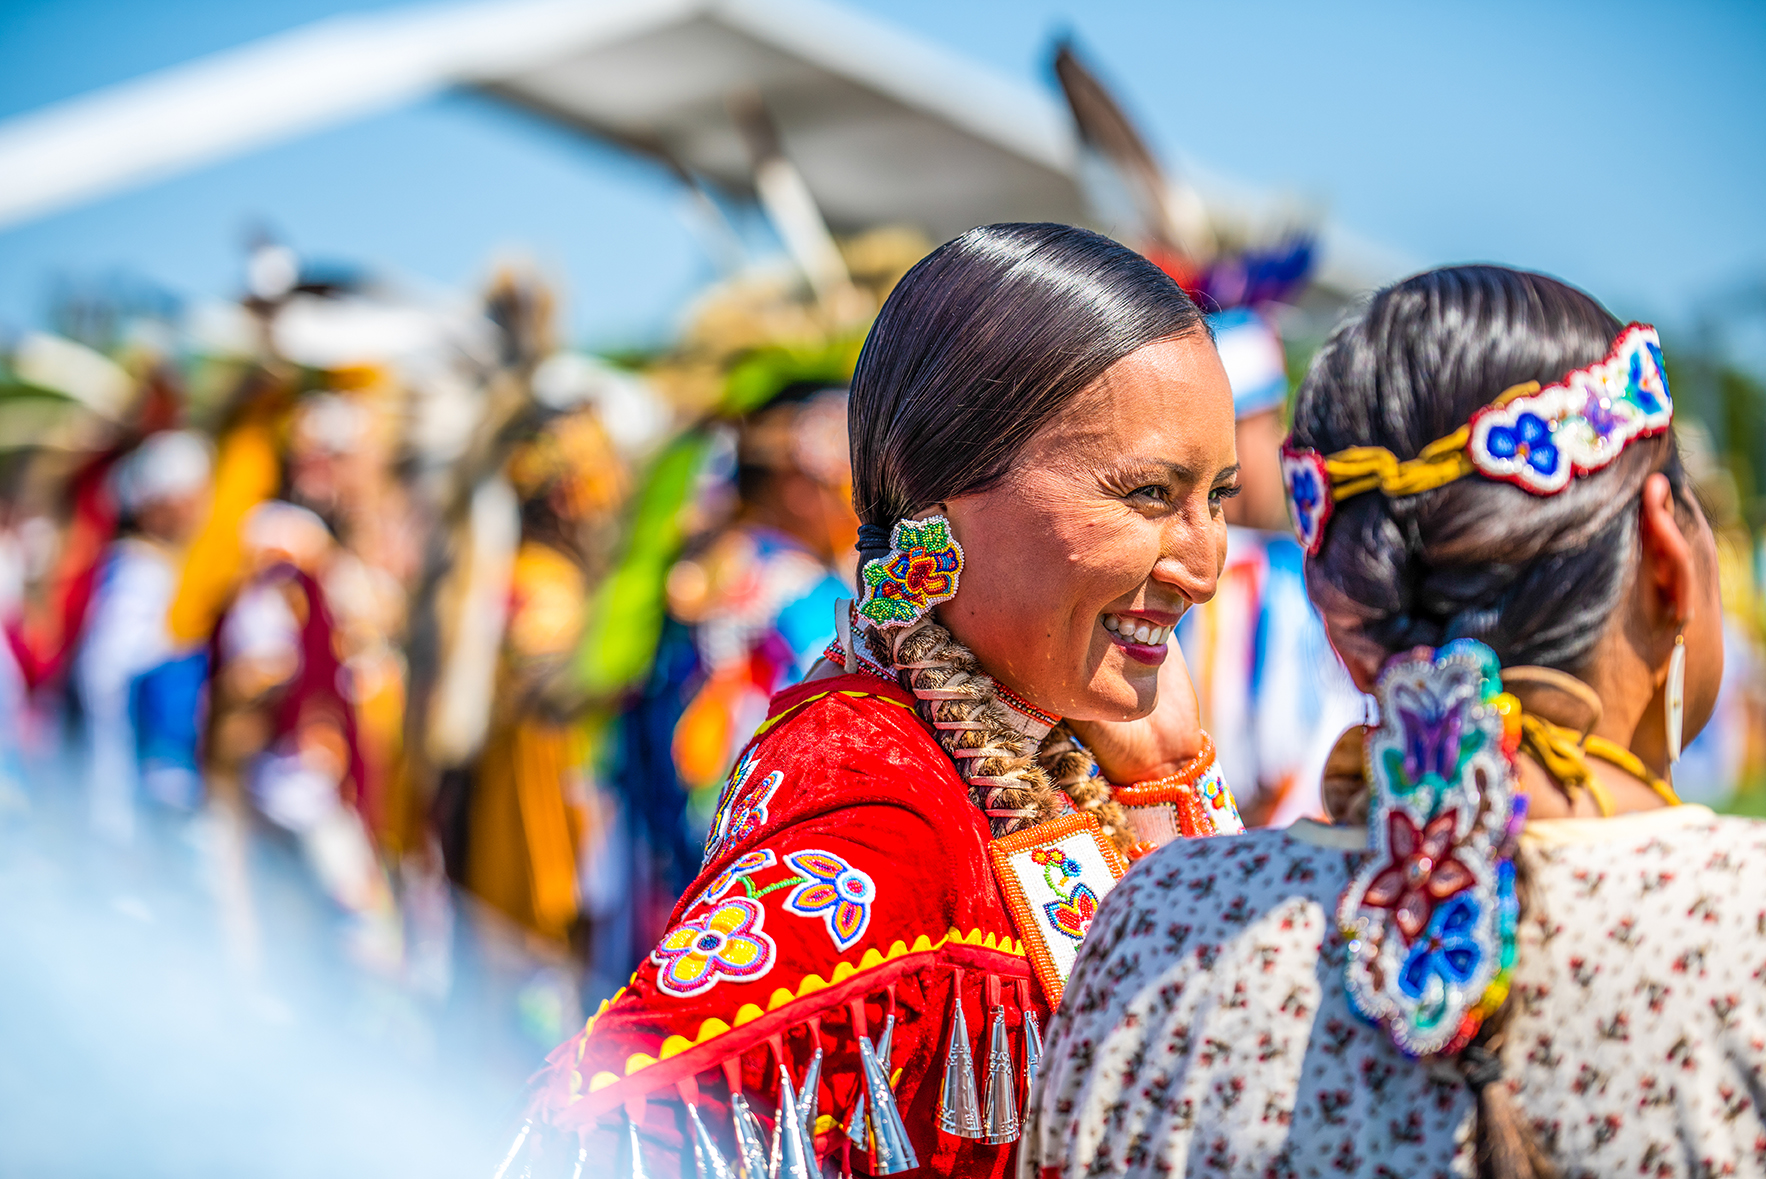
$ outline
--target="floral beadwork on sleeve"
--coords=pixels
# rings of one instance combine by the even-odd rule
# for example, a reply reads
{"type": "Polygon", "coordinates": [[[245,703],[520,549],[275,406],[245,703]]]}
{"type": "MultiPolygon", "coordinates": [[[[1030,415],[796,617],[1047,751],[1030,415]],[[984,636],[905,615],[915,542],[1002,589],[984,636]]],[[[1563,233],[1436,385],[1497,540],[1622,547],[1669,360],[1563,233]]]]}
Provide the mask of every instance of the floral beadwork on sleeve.
{"type": "Polygon", "coordinates": [[[786,911],[802,917],[821,917],[836,947],[843,951],[854,945],[863,934],[870,920],[871,906],[877,895],[876,885],[868,874],[850,865],[840,857],[826,851],[806,849],[786,854],[786,864],[804,877],[783,904],[786,911]]]}
{"type": "Polygon", "coordinates": [[[768,773],[751,793],[748,788],[756,767],[757,749],[751,749],[740,761],[722,791],[715,809],[702,863],[706,866],[727,847],[739,844],[760,830],[768,820],[768,804],[783,781],[783,772],[776,770],[768,773]]]}
{"type": "Polygon", "coordinates": [[[694,902],[695,906],[719,900],[740,879],[775,863],[774,852],[764,849],[758,849],[740,855],[721,871],[694,902]]]}
{"type": "Polygon", "coordinates": [[[745,897],[732,897],[721,902],[709,913],[682,921],[663,938],[650,957],[659,968],[657,985],[664,993],[681,998],[696,996],[724,979],[748,983],[768,973],[777,957],[775,941],[763,931],[764,909],[755,901],[745,897]]]}

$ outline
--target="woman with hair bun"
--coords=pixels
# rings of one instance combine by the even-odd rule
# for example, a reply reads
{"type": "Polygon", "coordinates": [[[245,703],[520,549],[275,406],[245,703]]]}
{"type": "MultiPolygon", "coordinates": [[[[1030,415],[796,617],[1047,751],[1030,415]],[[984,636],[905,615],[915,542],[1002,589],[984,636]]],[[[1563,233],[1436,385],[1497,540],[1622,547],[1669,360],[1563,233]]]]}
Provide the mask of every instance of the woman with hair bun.
{"type": "Polygon", "coordinates": [[[1047,1019],[1099,903],[1134,856],[1172,838],[1240,829],[1169,634],[1185,610],[1212,596],[1225,548],[1224,502],[1237,485],[1231,392],[1204,320],[1180,287],[1140,255],[1086,230],[1050,224],[984,226],[936,249],[898,284],[873,327],[852,380],[848,416],[864,592],[835,611],[839,638],[803,684],[779,692],[719,799],[700,875],[674,910],[667,933],[624,990],[554,1055],[504,1172],[814,1179],[825,1173],[1001,1176],[1010,1173],[1047,1019]]]}
{"type": "Polygon", "coordinates": [[[1337,822],[1169,847],[1144,861],[1103,906],[1049,1032],[1043,1085],[1027,1117],[1025,1161],[1035,1175],[1766,1175],[1766,900],[1758,882],[1766,825],[1677,804],[1671,767],[1711,714],[1723,662],[1714,539],[1677,458],[1659,342],[1652,328],[1622,325],[1585,294],[1552,279],[1493,266],[1432,270],[1381,292],[1318,353],[1302,386],[1283,462],[1312,597],[1359,687],[1377,697],[1380,719],[1339,743],[1326,794],[1337,822]]]}

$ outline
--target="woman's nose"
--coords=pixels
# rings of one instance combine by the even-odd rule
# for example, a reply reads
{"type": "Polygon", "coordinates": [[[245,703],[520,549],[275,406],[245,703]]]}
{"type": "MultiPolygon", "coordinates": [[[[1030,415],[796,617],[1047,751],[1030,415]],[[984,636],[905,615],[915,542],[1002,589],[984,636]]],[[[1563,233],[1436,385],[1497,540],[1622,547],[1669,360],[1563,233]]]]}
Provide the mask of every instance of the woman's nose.
{"type": "Polygon", "coordinates": [[[1214,595],[1218,580],[1225,527],[1216,528],[1211,523],[1200,527],[1189,521],[1174,520],[1162,531],[1160,556],[1151,573],[1155,582],[1172,588],[1193,604],[1205,603],[1214,595]]]}

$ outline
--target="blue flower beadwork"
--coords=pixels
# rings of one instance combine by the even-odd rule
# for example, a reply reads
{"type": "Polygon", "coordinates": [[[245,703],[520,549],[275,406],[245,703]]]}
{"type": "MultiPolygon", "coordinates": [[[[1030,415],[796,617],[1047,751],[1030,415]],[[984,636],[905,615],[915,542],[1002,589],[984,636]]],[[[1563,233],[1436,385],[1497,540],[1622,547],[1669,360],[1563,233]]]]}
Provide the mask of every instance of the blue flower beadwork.
{"type": "Polygon", "coordinates": [[[1316,555],[1322,544],[1324,529],[1332,510],[1329,473],[1322,457],[1313,451],[1284,446],[1281,457],[1282,470],[1292,519],[1302,546],[1308,554],[1316,555]]]}
{"type": "Polygon", "coordinates": [[[1486,436],[1486,446],[1493,456],[1504,459],[1521,459],[1547,479],[1553,476],[1562,457],[1559,449],[1552,441],[1553,433],[1551,425],[1535,413],[1525,412],[1518,415],[1513,426],[1493,425],[1486,436]]]}
{"type": "Polygon", "coordinates": [[[1410,999],[1422,1001],[1428,1007],[1445,1008],[1443,1003],[1428,1004],[1431,990],[1443,991],[1448,987],[1462,986],[1472,980],[1484,955],[1476,939],[1479,911],[1476,902],[1469,896],[1462,894],[1439,906],[1423,936],[1418,939],[1404,963],[1398,978],[1400,988],[1410,999]]]}
{"type": "Polygon", "coordinates": [[[1591,473],[1609,464],[1631,441],[1667,431],[1672,419],[1672,404],[1656,332],[1643,325],[1633,325],[1623,332],[1605,359],[1545,387],[1522,385],[1472,415],[1466,452],[1474,468],[1486,476],[1511,482],[1535,494],[1552,494],[1563,489],[1576,475],[1591,473]]]}

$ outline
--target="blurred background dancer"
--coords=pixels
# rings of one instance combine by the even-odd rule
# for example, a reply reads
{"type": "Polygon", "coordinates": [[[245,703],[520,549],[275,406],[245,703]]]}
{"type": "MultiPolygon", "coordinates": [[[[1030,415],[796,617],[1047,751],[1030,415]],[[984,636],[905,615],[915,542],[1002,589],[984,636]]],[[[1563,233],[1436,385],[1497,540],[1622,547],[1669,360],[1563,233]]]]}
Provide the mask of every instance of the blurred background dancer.
{"type": "Polygon", "coordinates": [[[126,843],[132,836],[139,788],[159,804],[189,810],[202,797],[196,758],[197,718],[206,663],[204,651],[177,651],[166,624],[186,546],[207,512],[211,465],[208,441],[191,432],[167,431],[150,435],[113,468],[112,490],[119,513],[119,534],[104,552],[77,659],[76,676],[90,760],[89,773],[94,828],[110,839],[126,843]]]}

